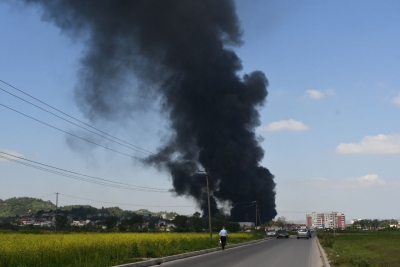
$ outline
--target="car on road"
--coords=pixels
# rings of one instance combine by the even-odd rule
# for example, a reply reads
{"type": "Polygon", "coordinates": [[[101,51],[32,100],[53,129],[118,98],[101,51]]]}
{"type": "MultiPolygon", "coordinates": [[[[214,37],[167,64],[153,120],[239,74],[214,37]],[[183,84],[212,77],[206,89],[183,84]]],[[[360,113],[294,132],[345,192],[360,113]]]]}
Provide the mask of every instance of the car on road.
{"type": "Polygon", "coordinates": [[[282,237],[287,238],[289,238],[289,233],[285,230],[278,230],[276,233],[276,235],[278,239],[282,237]]]}
{"type": "Polygon", "coordinates": [[[304,238],[310,239],[309,238],[310,234],[308,229],[299,229],[297,233],[297,239],[304,238]]]}
{"type": "Polygon", "coordinates": [[[269,237],[273,237],[276,236],[276,231],[274,230],[268,230],[267,233],[268,238],[269,237]]]}

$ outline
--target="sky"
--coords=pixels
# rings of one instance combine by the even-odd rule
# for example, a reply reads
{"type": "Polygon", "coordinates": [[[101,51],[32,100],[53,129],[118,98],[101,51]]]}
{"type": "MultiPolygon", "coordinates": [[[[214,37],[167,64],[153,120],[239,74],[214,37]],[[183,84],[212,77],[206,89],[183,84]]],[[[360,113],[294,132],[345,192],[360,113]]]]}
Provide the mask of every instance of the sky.
{"type": "MultiPolygon", "coordinates": [[[[305,221],[306,212],[328,212],[337,211],[345,213],[347,221],[358,218],[383,219],[400,218],[397,206],[400,201],[400,51],[399,15],[400,1],[282,1],[236,0],[236,8],[243,32],[243,45],[234,49],[244,65],[240,75],[256,70],[264,71],[269,81],[267,102],[260,110],[262,125],[256,129],[266,153],[261,164],[275,175],[277,217],[283,216],[290,221],[305,221]]],[[[83,42],[73,41],[53,25],[41,20],[41,9],[32,6],[12,5],[2,2],[0,6],[0,79],[5,82],[76,118],[89,123],[75,103],[73,91],[78,81],[77,74],[85,47],[83,42]]],[[[10,109],[26,114],[61,130],[108,144],[101,140],[5,92],[0,90],[0,151],[34,161],[94,177],[137,186],[164,189],[172,188],[169,174],[156,169],[142,166],[139,161],[81,141],[82,150],[71,145],[72,136],[33,120],[10,109]]],[[[147,209],[154,212],[166,211],[189,215],[199,210],[191,199],[175,196],[168,192],[137,191],[99,185],[46,172],[0,158],[0,200],[15,197],[33,197],[56,202],[55,192],[59,192],[59,205],[85,204],[100,207],[118,206],[127,210],[147,209]]],[[[150,151],[156,151],[168,131],[164,120],[155,107],[149,107],[147,111],[134,119],[118,123],[99,121],[94,126],[123,140],[150,151]]],[[[36,104],[41,104],[1,82],[0,88],[36,104]]],[[[132,153],[137,158],[141,153],[132,153]]]]}

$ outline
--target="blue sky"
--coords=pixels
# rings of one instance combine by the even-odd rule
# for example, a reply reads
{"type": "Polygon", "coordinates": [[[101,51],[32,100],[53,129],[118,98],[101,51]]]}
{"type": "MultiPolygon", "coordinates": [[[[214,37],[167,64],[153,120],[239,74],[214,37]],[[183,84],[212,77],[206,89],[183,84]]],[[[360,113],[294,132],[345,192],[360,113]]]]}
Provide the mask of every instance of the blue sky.
{"type": "MultiPolygon", "coordinates": [[[[264,139],[265,158],[261,163],[275,175],[277,196],[276,200],[278,215],[294,221],[305,220],[305,212],[344,212],[348,220],[355,218],[400,218],[396,206],[400,199],[400,49],[399,18],[400,1],[259,1],[237,0],[237,10],[243,32],[244,45],[235,49],[243,64],[243,74],[259,69],[265,73],[270,83],[267,101],[261,112],[262,125],[257,131],[264,139]]],[[[51,24],[41,21],[41,11],[33,7],[17,7],[2,3],[0,7],[0,79],[7,82],[72,115],[85,120],[75,104],[73,94],[79,62],[84,47],[82,43],[72,41],[51,24]]],[[[100,148],[89,148],[78,152],[67,145],[67,136],[0,106],[0,150],[51,165],[98,177],[136,185],[161,188],[171,188],[168,174],[144,167],[131,159],[110,153],[100,148]]],[[[133,204],[118,206],[133,210],[145,208],[154,211],[174,211],[184,214],[193,214],[196,210],[194,203],[189,199],[174,197],[167,193],[129,191],[95,185],[40,171],[0,159],[0,199],[17,196],[42,197],[55,201],[54,192],[60,192],[59,205],[88,204],[99,207],[116,205],[75,198],[71,196],[117,203],[133,204]]],[[[151,107],[141,118],[121,125],[107,124],[95,125],[124,140],[154,151],[162,141],[165,123],[151,107]]],[[[77,132],[76,128],[0,91],[0,103],[50,123],[66,131],[77,132]]],[[[3,83],[0,87],[22,96],[3,83]]]]}

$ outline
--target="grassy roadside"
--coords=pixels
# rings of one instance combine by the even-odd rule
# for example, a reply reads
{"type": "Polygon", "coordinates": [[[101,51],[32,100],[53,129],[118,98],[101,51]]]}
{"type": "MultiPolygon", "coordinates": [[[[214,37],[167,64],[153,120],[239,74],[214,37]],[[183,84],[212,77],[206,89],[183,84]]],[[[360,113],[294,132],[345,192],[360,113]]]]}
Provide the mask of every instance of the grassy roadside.
{"type": "Polygon", "coordinates": [[[346,267],[400,267],[400,231],[372,231],[374,232],[340,233],[335,236],[331,233],[318,233],[318,238],[326,253],[330,262],[331,266],[346,267]]]}

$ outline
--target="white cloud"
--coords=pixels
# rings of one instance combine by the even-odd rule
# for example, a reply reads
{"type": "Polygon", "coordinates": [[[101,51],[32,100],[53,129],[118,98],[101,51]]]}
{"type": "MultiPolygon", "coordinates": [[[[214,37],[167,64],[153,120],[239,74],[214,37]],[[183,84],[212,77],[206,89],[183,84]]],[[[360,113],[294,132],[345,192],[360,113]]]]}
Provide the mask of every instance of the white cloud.
{"type": "Polygon", "coordinates": [[[304,122],[293,120],[294,119],[291,119],[287,120],[282,120],[277,122],[273,122],[265,126],[263,126],[259,127],[259,130],[263,132],[268,131],[280,131],[284,130],[295,131],[301,131],[308,130],[308,126],[303,123],[304,122]]]}
{"type": "Polygon", "coordinates": [[[392,186],[387,182],[376,174],[369,174],[364,176],[355,178],[349,178],[340,180],[336,180],[324,178],[315,178],[311,179],[311,184],[315,186],[329,187],[332,188],[340,188],[344,189],[353,188],[358,188],[379,187],[383,187],[387,185],[392,186]]]}
{"type": "Polygon", "coordinates": [[[334,89],[330,88],[329,89],[323,90],[306,90],[306,96],[313,99],[319,99],[323,98],[327,95],[334,95],[336,94],[334,89]]]}
{"type": "Polygon", "coordinates": [[[325,95],[322,91],[318,90],[307,90],[306,93],[307,96],[314,99],[319,99],[324,97],[325,95]]]}
{"type": "MultiPolygon", "coordinates": [[[[9,158],[13,158],[12,156],[6,155],[9,154],[15,156],[22,157],[23,155],[18,152],[7,149],[0,149],[1,152],[7,153],[7,154],[0,153],[0,156],[9,158]]],[[[0,158],[0,162],[9,161],[3,158],[0,158]]]]}
{"type": "Polygon", "coordinates": [[[336,152],[342,154],[396,154],[400,153],[400,135],[388,135],[380,134],[376,136],[367,136],[362,139],[359,143],[343,143],[339,144],[336,148],[336,152]]]}
{"type": "Polygon", "coordinates": [[[394,98],[393,96],[392,102],[395,104],[400,106],[400,93],[398,93],[394,98]]]}

